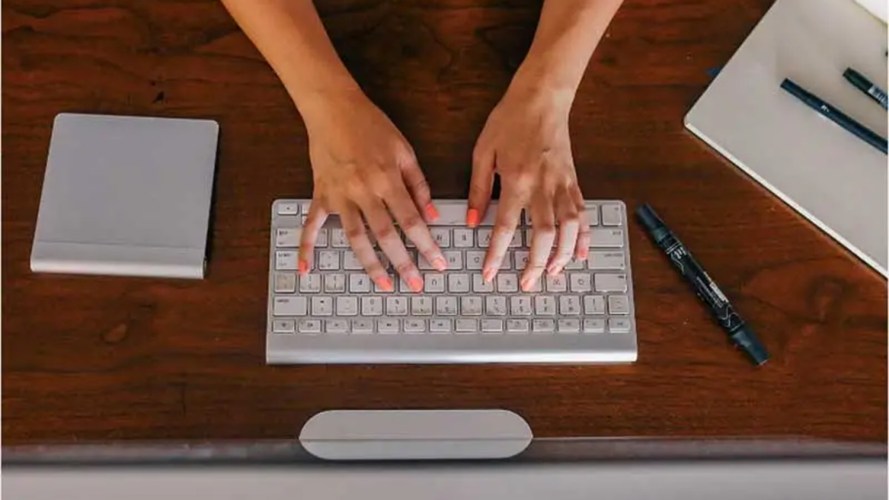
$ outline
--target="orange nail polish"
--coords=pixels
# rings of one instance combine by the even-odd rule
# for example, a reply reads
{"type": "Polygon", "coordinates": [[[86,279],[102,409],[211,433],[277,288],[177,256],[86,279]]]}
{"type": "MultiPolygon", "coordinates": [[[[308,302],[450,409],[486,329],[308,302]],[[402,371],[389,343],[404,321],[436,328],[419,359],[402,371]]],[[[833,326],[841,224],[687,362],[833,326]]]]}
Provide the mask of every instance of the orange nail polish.
{"type": "Polygon", "coordinates": [[[393,285],[392,280],[388,277],[381,277],[376,280],[377,285],[382,291],[389,292],[393,291],[393,285]]]}
{"type": "Polygon", "coordinates": [[[306,260],[304,259],[299,259],[298,264],[298,271],[301,275],[305,275],[308,271],[308,264],[306,260]]]}
{"type": "Polygon", "coordinates": [[[466,219],[466,223],[469,228],[474,228],[478,225],[479,221],[479,213],[477,209],[471,208],[467,210],[466,219]]]}
{"type": "Polygon", "coordinates": [[[414,277],[407,280],[408,284],[410,288],[413,292],[420,292],[423,288],[423,283],[421,278],[414,277]]]}
{"type": "Polygon", "coordinates": [[[447,268],[447,264],[446,260],[442,257],[436,257],[431,263],[436,270],[441,271],[445,271],[447,268]]]}
{"type": "Polygon", "coordinates": [[[426,217],[427,221],[436,221],[440,215],[437,209],[432,202],[425,206],[424,210],[426,217]]]}
{"type": "Polygon", "coordinates": [[[578,253],[578,260],[583,260],[587,259],[588,255],[588,249],[582,247],[578,253]]]}

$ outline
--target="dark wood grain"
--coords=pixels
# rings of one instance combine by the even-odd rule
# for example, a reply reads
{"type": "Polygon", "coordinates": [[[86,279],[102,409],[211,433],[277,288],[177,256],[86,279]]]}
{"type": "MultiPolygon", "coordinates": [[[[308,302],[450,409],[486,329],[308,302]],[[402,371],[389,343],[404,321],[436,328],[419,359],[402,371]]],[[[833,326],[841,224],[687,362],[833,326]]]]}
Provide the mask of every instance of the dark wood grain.
{"type": "MultiPolygon", "coordinates": [[[[808,437],[877,442],[886,440],[886,282],[683,130],[682,117],[709,83],[708,69],[724,64],[770,4],[769,0],[626,0],[591,63],[574,106],[571,125],[576,160],[586,197],[651,202],[673,226],[760,334],[774,358],[758,370],[728,346],[724,335],[637,226],[631,230],[640,348],[640,362],[626,366],[265,366],[264,352],[269,206],[275,197],[311,195],[311,179],[304,126],[274,74],[217,2],[210,0],[8,0],[3,2],[2,389],[4,444],[153,439],[288,438],[315,412],[331,408],[505,407],[522,413],[540,436],[808,437]],[[197,282],[164,280],[33,275],[28,262],[53,116],[62,111],[213,118],[221,127],[209,277],[197,282]]],[[[411,141],[437,197],[466,197],[473,141],[531,41],[540,2],[512,0],[382,1],[318,1],[324,21],[350,70],[411,141]]]]}

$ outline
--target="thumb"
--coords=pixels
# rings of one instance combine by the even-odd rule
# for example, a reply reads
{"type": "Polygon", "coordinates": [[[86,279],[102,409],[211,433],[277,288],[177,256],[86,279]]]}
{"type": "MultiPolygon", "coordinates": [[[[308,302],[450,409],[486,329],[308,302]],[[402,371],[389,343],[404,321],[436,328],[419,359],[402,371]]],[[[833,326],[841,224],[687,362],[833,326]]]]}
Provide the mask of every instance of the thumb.
{"type": "Polygon", "coordinates": [[[484,151],[477,148],[473,155],[473,165],[469,191],[468,204],[468,208],[466,216],[466,224],[470,227],[476,227],[484,217],[490,201],[494,178],[494,169],[495,157],[493,151],[484,151]]]}

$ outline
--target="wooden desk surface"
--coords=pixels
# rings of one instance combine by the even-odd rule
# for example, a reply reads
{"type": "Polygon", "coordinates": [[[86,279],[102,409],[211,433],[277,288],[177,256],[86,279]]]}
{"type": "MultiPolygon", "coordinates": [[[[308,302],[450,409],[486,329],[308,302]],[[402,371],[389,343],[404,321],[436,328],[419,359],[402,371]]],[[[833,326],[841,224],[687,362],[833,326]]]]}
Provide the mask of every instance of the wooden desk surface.
{"type": "MultiPolygon", "coordinates": [[[[815,437],[874,442],[886,440],[886,282],[683,130],[682,117],[711,80],[707,70],[723,65],[769,6],[770,0],[626,0],[591,63],[574,106],[571,123],[575,157],[585,194],[591,198],[621,198],[633,207],[646,200],[659,209],[760,334],[774,357],[759,370],[728,346],[726,338],[637,225],[631,231],[641,360],[629,366],[265,366],[264,353],[269,207],[275,197],[311,195],[311,179],[304,126],[274,74],[216,1],[54,0],[8,0],[3,3],[2,371],[4,445],[147,439],[291,438],[310,415],[327,408],[505,407],[520,412],[539,436],[815,437]],[[208,278],[199,281],[31,275],[28,263],[53,116],[61,111],[213,118],[222,125],[208,278]]],[[[473,141],[530,43],[540,7],[537,1],[453,0],[437,1],[317,1],[340,53],[359,82],[413,143],[436,197],[466,197],[473,141]]]]}

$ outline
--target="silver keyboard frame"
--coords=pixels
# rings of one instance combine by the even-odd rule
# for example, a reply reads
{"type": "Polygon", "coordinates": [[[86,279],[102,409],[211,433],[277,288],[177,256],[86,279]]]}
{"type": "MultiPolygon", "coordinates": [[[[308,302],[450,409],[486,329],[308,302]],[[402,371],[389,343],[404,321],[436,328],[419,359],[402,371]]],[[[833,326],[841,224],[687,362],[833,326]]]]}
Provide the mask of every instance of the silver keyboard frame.
{"type": "MultiPolygon", "coordinates": [[[[271,207],[271,219],[266,334],[266,364],[473,364],[488,363],[573,364],[596,363],[629,363],[637,361],[637,327],[629,237],[629,221],[625,203],[619,200],[587,200],[586,205],[618,204],[622,210],[625,260],[629,306],[630,329],[628,333],[524,333],[520,334],[504,332],[496,334],[478,332],[474,334],[438,333],[409,334],[402,332],[395,334],[308,334],[298,333],[284,334],[272,332],[276,241],[275,232],[280,217],[294,217],[278,215],[276,208],[279,203],[298,202],[302,208],[312,200],[287,198],[275,200],[271,207]]],[[[436,199],[436,205],[457,204],[465,206],[467,201],[436,199]]],[[[333,216],[325,223],[326,228],[339,227],[338,217],[333,216]]],[[[492,201],[486,221],[497,208],[497,201],[492,201]]],[[[556,320],[569,317],[557,314],[546,318],[556,320]]],[[[587,314],[569,318],[583,320],[587,314]]],[[[297,215],[304,219],[304,214],[297,215]]]]}

